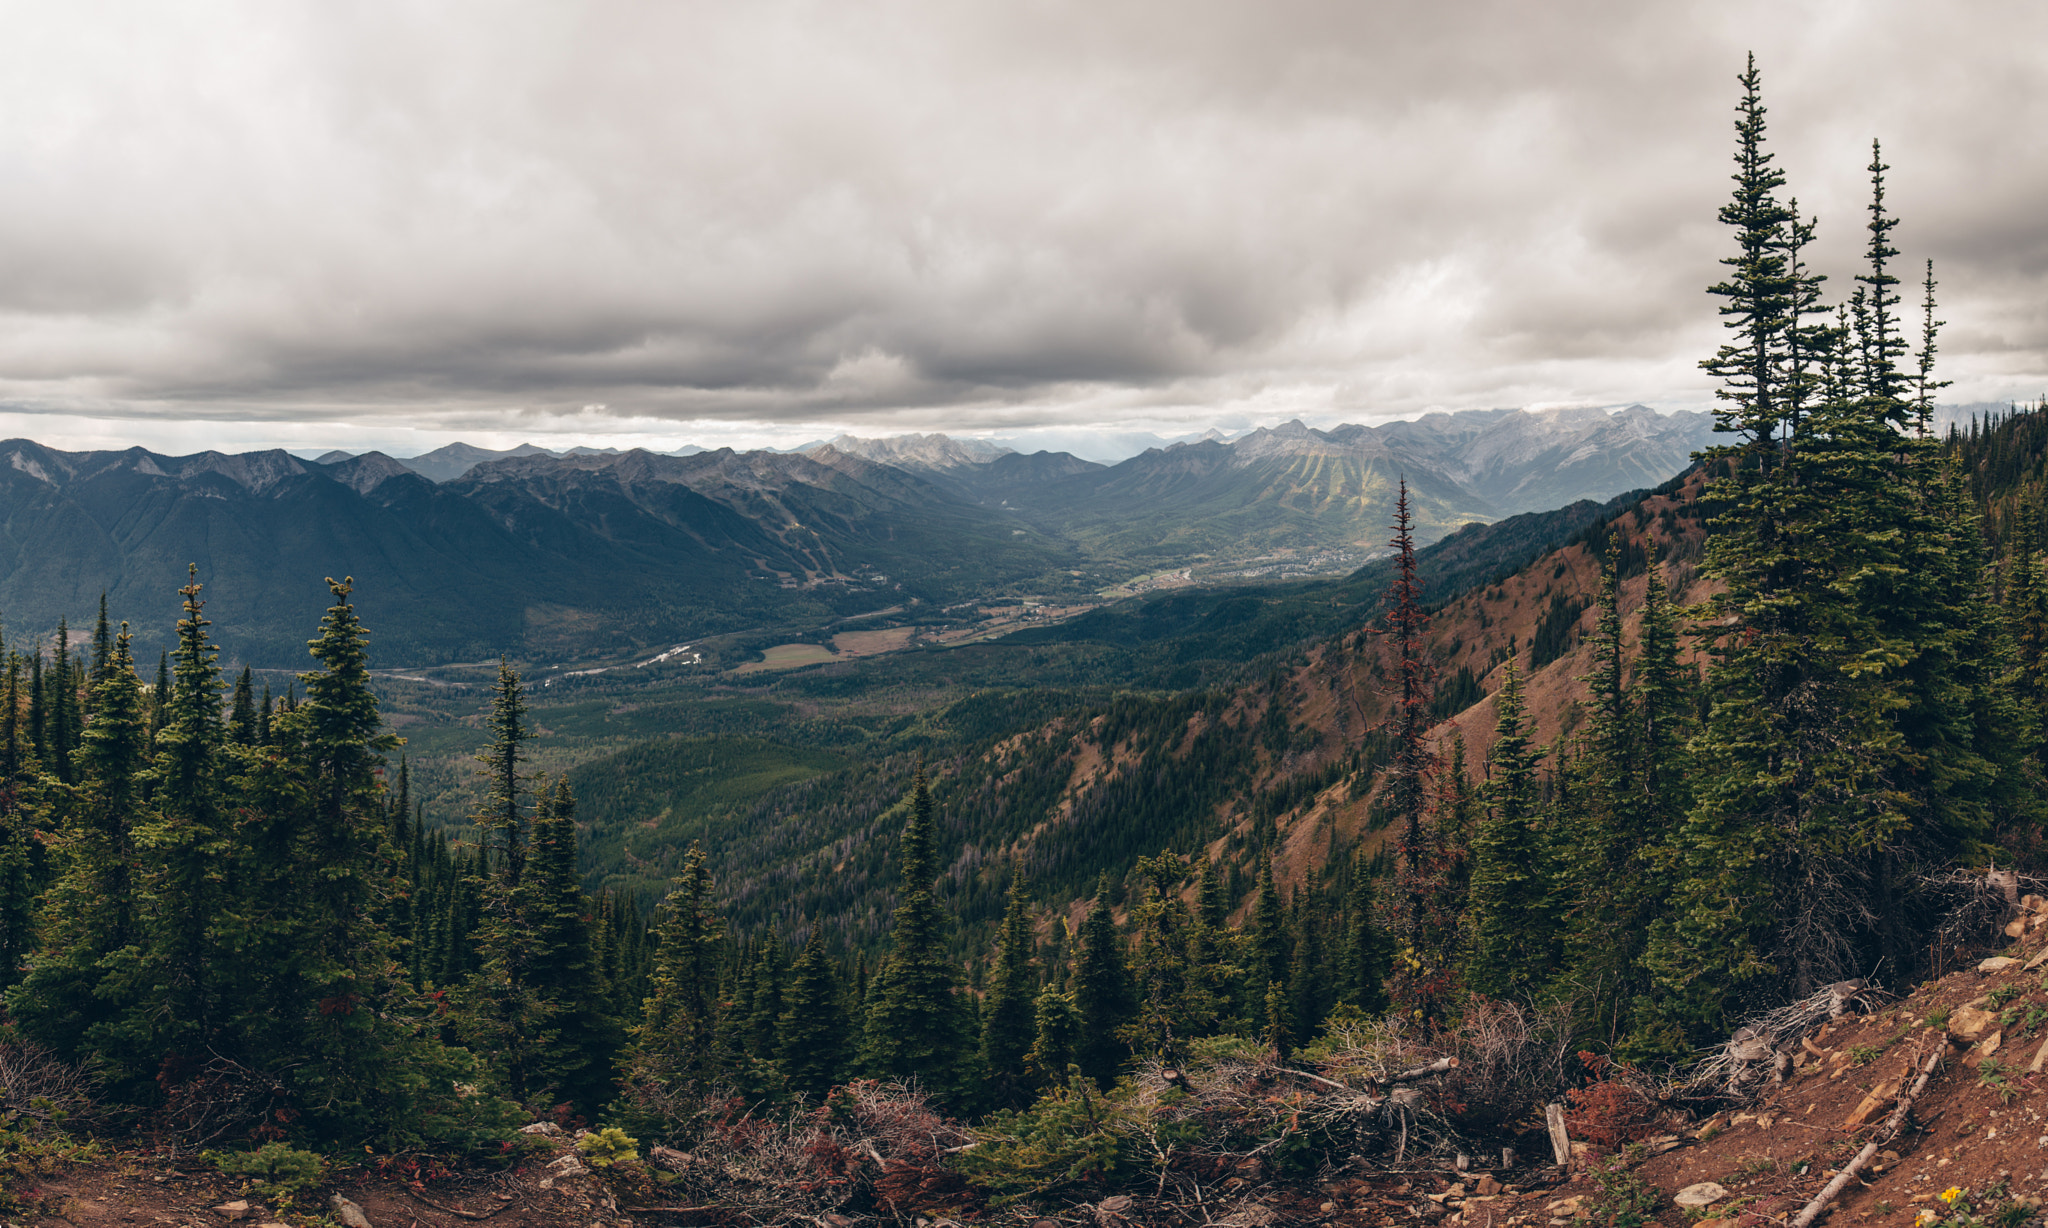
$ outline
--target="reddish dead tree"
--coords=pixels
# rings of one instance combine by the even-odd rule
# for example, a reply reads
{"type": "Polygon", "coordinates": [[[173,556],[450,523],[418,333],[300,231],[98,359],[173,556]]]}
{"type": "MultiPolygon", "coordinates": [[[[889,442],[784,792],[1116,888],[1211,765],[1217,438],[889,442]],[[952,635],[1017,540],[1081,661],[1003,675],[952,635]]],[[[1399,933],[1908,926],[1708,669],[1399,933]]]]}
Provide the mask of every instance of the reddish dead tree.
{"type": "Polygon", "coordinates": [[[1388,722],[1396,742],[1383,796],[1394,817],[1401,823],[1399,849],[1403,909],[1402,930],[1411,960],[1420,953],[1433,863],[1425,822],[1431,803],[1430,784],[1440,764],[1427,736],[1432,724],[1436,666],[1424,639],[1431,619],[1423,609],[1421,588],[1417,577],[1408,494],[1402,479],[1391,545],[1397,550],[1397,569],[1387,594],[1388,608],[1382,633],[1398,667],[1398,680],[1392,690],[1397,702],[1388,722]]]}

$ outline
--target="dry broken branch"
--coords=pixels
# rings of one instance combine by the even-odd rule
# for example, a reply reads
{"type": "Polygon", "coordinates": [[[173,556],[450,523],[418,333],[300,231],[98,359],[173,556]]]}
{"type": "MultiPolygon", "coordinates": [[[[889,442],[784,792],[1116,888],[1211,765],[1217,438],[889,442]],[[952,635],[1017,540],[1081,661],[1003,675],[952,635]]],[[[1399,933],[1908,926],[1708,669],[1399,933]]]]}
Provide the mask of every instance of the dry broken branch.
{"type": "Polygon", "coordinates": [[[474,1221],[487,1220],[517,1204],[513,1202],[507,1202],[487,1212],[472,1212],[444,1205],[427,1198],[415,1191],[401,1186],[407,1196],[435,1210],[464,1219],[474,1221]]]}
{"type": "Polygon", "coordinates": [[[1908,1090],[1902,1093],[1882,1132],[1871,1139],[1806,1206],[1792,1222],[1791,1228],[1810,1228],[1830,1203],[1876,1155],[1880,1147],[1897,1136],[1904,1126],[1914,1102],[1924,1090],[1940,1062],[1946,1047],[1945,1036],[1936,1036],[1931,1052],[1921,1065],[1919,1076],[1908,1090]]]}

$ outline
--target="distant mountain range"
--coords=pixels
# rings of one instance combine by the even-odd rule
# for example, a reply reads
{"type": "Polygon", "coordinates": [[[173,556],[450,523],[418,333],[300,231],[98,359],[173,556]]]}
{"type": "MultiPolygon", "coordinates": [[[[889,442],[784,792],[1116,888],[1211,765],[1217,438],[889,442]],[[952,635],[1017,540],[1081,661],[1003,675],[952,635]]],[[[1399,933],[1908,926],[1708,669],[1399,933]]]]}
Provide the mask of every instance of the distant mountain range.
{"type": "Polygon", "coordinates": [[[888,440],[834,439],[829,447],[929,473],[967,499],[1010,510],[1041,531],[1068,537],[1092,552],[1154,565],[1197,556],[1220,559],[1287,551],[1371,550],[1383,545],[1400,481],[1407,480],[1415,520],[1428,541],[1467,521],[1487,521],[1655,485],[1686,468],[1693,453],[1712,444],[1712,417],[1703,412],[1664,415],[1637,404],[1615,412],[1599,409],[1469,411],[1372,426],[1348,425],[1319,430],[1295,421],[1225,440],[1216,436],[1150,450],[1110,467],[1060,453],[972,455],[944,436],[914,436],[888,440]]]}
{"type": "Polygon", "coordinates": [[[142,450],[63,452],[21,439],[0,443],[0,605],[10,637],[49,633],[60,615],[83,621],[105,590],[117,615],[135,619],[142,649],[166,643],[187,563],[198,563],[219,635],[232,654],[263,664],[298,665],[325,599],[322,576],[351,574],[385,663],[613,653],[743,630],[778,636],[820,632],[842,618],[889,608],[910,619],[966,598],[1003,592],[1077,596],[1139,571],[1198,565],[1212,570],[1270,554],[1356,562],[1384,544],[1399,481],[1406,479],[1421,540],[1435,540],[1462,524],[1605,497],[1672,477],[1711,439],[1708,414],[1661,415],[1637,405],[1624,410],[1480,411],[1378,425],[1311,429],[1300,422],[1151,449],[1114,465],[939,435],[833,439],[798,452],[549,450],[530,445],[498,452],[456,443],[415,458],[330,453],[310,462],[281,451],[170,457],[142,450]]]}

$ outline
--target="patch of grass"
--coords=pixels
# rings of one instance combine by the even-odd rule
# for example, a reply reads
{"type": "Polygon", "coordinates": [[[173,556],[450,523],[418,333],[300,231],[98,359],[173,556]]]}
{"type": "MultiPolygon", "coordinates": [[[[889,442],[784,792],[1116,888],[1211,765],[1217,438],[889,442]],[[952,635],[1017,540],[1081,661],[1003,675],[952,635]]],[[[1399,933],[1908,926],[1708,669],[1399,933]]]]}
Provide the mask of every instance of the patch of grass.
{"type": "Polygon", "coordinates": [[[1999,1008],[2028,992],[2026,987],[2016,982],[2009,982],[1993,989],[1987,996],[1992,1007],[1999,1008]]]}
{"type": "Polygon", "coordinates": [[[1928,1027],[1937,1029],[1945,1027],[1951,1013],[1950,1008],[1942,1007],[1929,1012],[1926,1017],[1925,1022],[1928,1027]]]}
{"type": "Polygon", "coordinates": [[[2021,1089],[2014,1085],[2009,1077],[2013,1072],[2013,1068],[2001,1063],[1994,1057],[1987,1056],[1979,1063],[1977,1086],[1992,1091],[1999,1099],[2002,1104],[2010,1104],[2021,1095],[2021,1089]]]}
{"type": "Polygon", "coordinates": [[[2006,1202],[1986,1217],[1985,1222],[1995,1228],[2018,1228],[2029,1221],[2033,1213],[2033,1209],[2019,1202],[2006,1202]]]}
{"type": "Polygon", "coordinates": [[[1603,1228],[1638,1228],[1651,1223],[1660,1201],[1657,1192],[1643,1177],[1629,1169],[1625,1161],[1619,1157],[1596,1169],[1594,1176],[1595,1192],[1585,1205],[1590,1222],[1603,1228]]]}
{"type": "Polygon", "coordinates": [[[1778,1161],[1769,1157],[1748,1156],[1741,1159],[1731,1180],[1742,1180],[1778,1172],[1778,1161]]]}

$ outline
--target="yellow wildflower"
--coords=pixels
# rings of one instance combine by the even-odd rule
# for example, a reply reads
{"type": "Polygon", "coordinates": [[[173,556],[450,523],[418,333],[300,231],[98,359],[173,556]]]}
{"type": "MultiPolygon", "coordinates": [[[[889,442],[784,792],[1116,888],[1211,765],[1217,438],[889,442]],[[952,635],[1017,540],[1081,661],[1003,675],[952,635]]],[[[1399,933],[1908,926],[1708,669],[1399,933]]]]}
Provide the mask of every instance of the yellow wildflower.
{"type": "Polygon", "coordinates": [[[1964,1191],[1959,1187],[1951,1187],[1937,1196],[1941,1201],[1952,1206],[1959,1199],[1963,1196],[1964,1191]]]}

